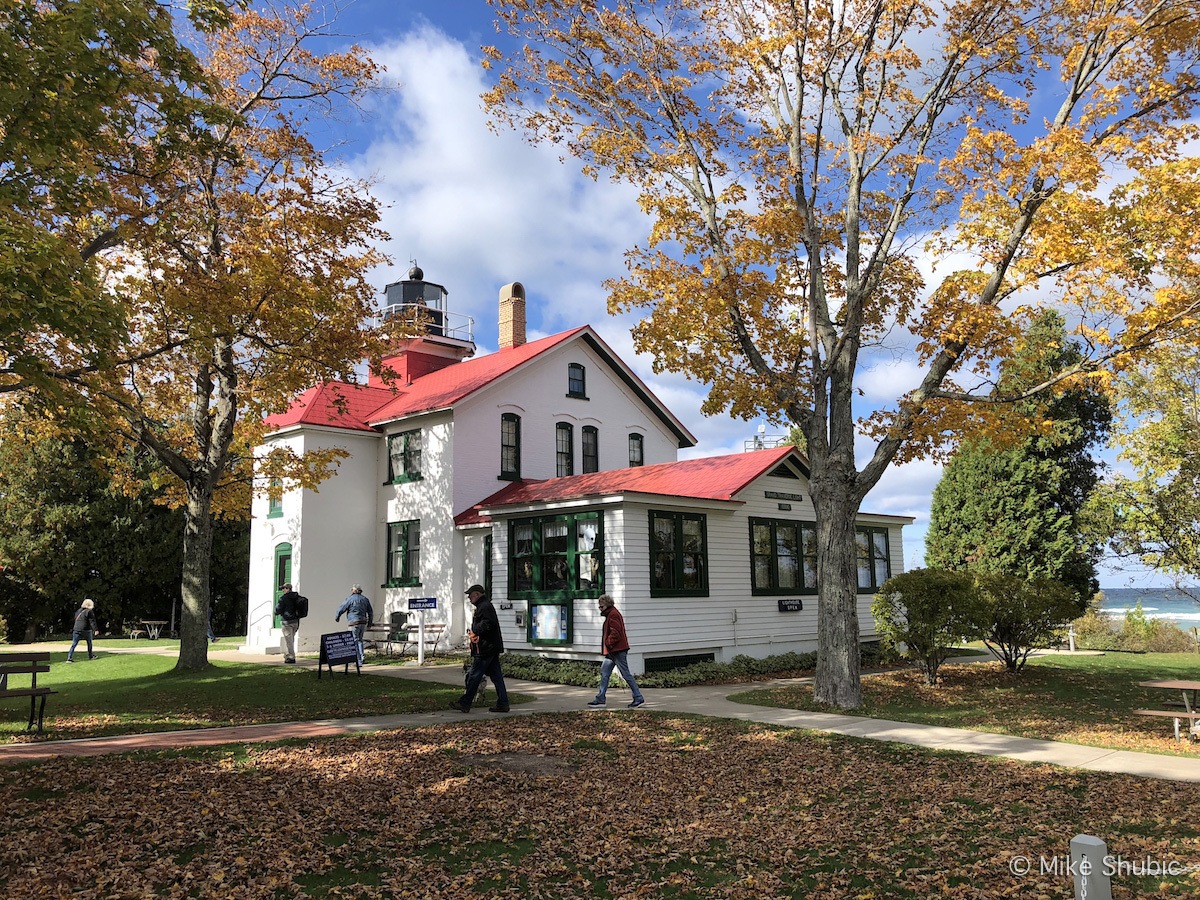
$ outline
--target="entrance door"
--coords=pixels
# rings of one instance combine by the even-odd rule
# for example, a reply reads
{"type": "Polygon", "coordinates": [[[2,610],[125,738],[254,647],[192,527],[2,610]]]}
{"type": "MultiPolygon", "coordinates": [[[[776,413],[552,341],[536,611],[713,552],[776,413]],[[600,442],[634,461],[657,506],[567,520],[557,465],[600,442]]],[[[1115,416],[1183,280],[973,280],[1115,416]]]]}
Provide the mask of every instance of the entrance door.
{"type": "MultiPolygon", "coordinates": [[[[273,609],[277,608],[279,600],[284,592],[283,585],[290,583],[292,579],[292,544],[284,543],[277,546],[275,550],[273,609]]],[[[275,628],[280,628],[283,620],[277,615],[273,615],[273,624],[275,628]]]]}

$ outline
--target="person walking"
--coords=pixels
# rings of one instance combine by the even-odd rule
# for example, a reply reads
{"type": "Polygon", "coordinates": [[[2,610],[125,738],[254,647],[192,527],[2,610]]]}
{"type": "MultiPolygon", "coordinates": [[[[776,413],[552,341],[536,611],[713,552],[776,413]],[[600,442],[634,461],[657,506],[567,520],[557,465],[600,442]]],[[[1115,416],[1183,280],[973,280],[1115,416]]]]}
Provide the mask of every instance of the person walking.
{"type": "Polygon", "coordinates": [[[73,637],[72,643],[67,656],[67,662],[74,662],[73,655],[78,644],[81,639],[86,639],[89,660],[97,658],[93,651],[93,635],[97,628],[97,622],[94,611],[94,601],[89,598],[83,601],[80,608],[75,614],[72,631],[73,637]]]}
{"type": "Polygon", "coordinates": [[[300,596],[293,588],[292,583],[284,583],[283,592],[275,608],[275,614],[280,617],[282,625],[281,650],[283,654],[285,663],[293,665],[296,661],[296,654],[298,643],[298,632],[301,618],[299,606],[300,596]]]}
{"type": "Polygon", "coordinates": [[[586,705],[592,708],[601,708],[606,706],[606,695],[612,671],[616,668],[632,691],[632,700],[627,707],[635,709],[644,705],[644,697],[629,668],[627,657],[630,645],[628,640],[622,615],[615,607],[613,598],[607,593],[598,598],[598,607],[604,619],[601,641],[604,659],[602,664],[599,691],[596,697],[586,705]]]}
{"type": "Polygon", "coordinates": [[[336,612],[335,622],[339,621],[343,614],[347,615],[348,626],[353,633],[358,657],[358,664],[360,668],[365,663],[364,644],[365,628],[373,623],[373,610],[370,600],[363,595],[362,587],[357,584],[353,584],[351,593],[336,612]]]}
{"type": "Polygon", "coordinates": [[[488,709],[492,712],[506,713],[510,710],[508,697],[499,658],[504,651],[502,635],[497,614],[482,585],[474,584],[465,592],[474,608],[471,631],[476,653],[466,679],[465,692],[459,699],[450,702],[450,708],[468,714],[484,676],[490,679],[497,693],[496,704],[488,709]]]}

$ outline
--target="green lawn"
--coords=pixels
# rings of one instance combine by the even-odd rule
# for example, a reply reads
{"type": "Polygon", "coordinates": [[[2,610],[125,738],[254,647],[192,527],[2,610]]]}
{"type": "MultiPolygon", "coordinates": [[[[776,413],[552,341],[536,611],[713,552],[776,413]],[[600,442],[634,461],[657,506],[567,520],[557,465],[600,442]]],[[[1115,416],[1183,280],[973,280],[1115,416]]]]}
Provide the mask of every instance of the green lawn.
{"type": "MultiPolygon", "coordinates": [[[[1139,708],[1164,709],[1166,701],[1179,699],[1179,693],[1138,687],[1139,682],[1162,679],[1200,679],[1200,655],[1107,653],[1101,656],[1049,656],[1032,658],[1023,671],[1010,676],[998,662],[947,665],[942,670],[942,683],[935,687],[924,686],[921,676],[910,670],[871,675],[863,679],[864,706],[857,713],[869,717],[956,727],[1119,749],[1163,753],[1196,754],[1195,747],[1173,741],[1172,720],[1134,715],[1132,711],[1139,708]]],[[[754,690],[732,696],[733,700],[749,704],[811,710],[826,709],[813,702],[810,685],[783,688],[754,690]]]]}
{"type": "MultiPolygon", "coordinates": [[[[270,722],[421,712],[444,708],[458,693],[453,687],[379,676],[343,674],[341,667],[319,679],[313,669],[216,660],[210,669],[197,673],[175,672],[176,656],[147,653],[111,653],[100,643],[95,661],[77,648],[75,664],[67,664],[65,651],[52,653],[50,673],[38,681],[59,691],[47,699],[45,726],[48,738],[57,739],[270,722]]],[[[27,739],[28,702],[24,697],[0,701],[0,743],[27,739]]]]}

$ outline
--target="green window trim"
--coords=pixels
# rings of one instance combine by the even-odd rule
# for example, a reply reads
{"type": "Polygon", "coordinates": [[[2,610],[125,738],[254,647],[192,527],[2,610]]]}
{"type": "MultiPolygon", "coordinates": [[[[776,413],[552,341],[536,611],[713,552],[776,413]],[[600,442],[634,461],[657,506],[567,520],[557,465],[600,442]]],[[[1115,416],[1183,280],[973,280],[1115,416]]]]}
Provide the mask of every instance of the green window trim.
{"type": "Polygon", "coordinates": [[[709,573],[707,539],[707,518],[706,514],[675,511],[650,510],[648,515],[650,550],[650,597],[709,596],[709,573]]]}
{"type": "Polygon", "coordinates": [[[420,520],[409,520],[387,524],[387,571],[384,587],[407,587],[420,585],[420,520]]]}
{"type": "Polygon", "coordinates": [[[603,517],[598,511],[512,520],[509,525],[509,595],[515,599],[540,600],[559,600],[597,598],[604,592],[603,517]]]}
{"type": "Polygon", "coordinates": [[[521,417],[513,413],[503,413],[501,417],[501,455],[499,480],[519,480],[521,465],[521,417]]]}
{"type": "Polygon", "coordinates": [[[595,473],[599,471],[599,445],[598,428],[594,426],[583,426],[581,435],[582,447],[582,474],[595,473]]]}
{"type": "Polygon", "coordinates": [[[277,545],[274,550],[274,560],[273,573],[274,579],[272,608],[273,628],[282,628],[282,619],[274,611],[283,593],[282,586],[292,581],[292,569],[293,549],[292,544],[286,542],[277,545]]]}
{"type": "Polygon", "coordinates": [[[569,423],[556,423],[555,431],[556,451],[555,455],[556,463],[556,477],[566,477],[574,474],[573,436],[574,427],[569,423]]]}
{"type": "Polygon", "coordinates": [[[751,576],[752,595],[817,595],[816,560],[816,523],[806,521],[756,518],[752,517],[749,521],[751,576]]]}
{"type": "Polygon", "coordinates": [[[388,435],[388,477],[387,484],[399,484],[422,480],[423,444],[421,429],[417,429],[388,435]]]}
{"type": "Polygon", "coordinates": [[[891,575],[889,532],[887,527],[857,526],[855,532],[856,558],[858,589],[860,593],[874,593],[891,575]]]}
{"type": "Polygon", "coordinates": [[[268,518],[279,518],[283,516],[283,509],[282,496],[283,490],[282,479],[278,477],[271,477],[268,490],[268,518]]]}
{"type": "Polygon", "coordinates": [[[576,363],[568,363],[568,388],[566,396],[578,399],[588,399],[586,395],[586,369],[582,364],[576,363]]]}

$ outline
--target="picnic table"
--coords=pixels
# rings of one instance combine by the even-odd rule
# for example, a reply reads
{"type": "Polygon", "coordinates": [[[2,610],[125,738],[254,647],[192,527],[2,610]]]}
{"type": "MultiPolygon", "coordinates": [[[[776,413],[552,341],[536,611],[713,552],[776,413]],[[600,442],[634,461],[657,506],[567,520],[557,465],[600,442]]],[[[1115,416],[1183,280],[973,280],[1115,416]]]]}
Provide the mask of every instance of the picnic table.
{"type": "Polygon", "coordinates": [[[142,619],[141,623],[145,628],[148,639],[153,640],[158,639],[162,628],[169,624],[167,620],[148,620],[142,619]]]}
{"type": "Polygon", "coordinates": [[[1175,736],[1177,741],[1181,741],[1181,720],[1188,720],[1187,732],[1191,741],[1200,737],[1200,714],[1197,710],[1197,700],[1200,695],[1200,681],[1171,679],[1140,682],[1140,687],[1177,691],[1181,694],[1183,711],[1167,710],[1134,710],[1140,715],[1174,718],[1175,736]]]}

